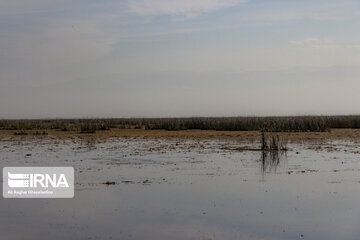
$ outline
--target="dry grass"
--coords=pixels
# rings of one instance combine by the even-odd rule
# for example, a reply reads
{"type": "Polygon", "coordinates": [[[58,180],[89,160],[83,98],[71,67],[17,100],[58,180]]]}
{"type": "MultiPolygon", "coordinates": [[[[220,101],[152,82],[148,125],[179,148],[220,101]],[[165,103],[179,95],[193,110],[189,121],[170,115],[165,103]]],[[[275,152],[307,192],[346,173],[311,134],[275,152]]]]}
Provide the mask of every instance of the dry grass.
{"type": "Polygon", "coordinates": [[[198,129],[203,130],[234,131],[244,131],[263,130],[269,132],[321,132],[328,131],[333,128],[356,128],[360,129],[360,116],[309,116],[265,117],[202,117],[180,118],[128,118],[96,119],[55,119],[43,120],[39,119],[9,120],[0,120],[0,129],[5,130],[36,130],[53,129],[65,131],[73,131],[90,132],[108,130],[111,128],[130,129],[167,130],[194,130],[198,129]]]}

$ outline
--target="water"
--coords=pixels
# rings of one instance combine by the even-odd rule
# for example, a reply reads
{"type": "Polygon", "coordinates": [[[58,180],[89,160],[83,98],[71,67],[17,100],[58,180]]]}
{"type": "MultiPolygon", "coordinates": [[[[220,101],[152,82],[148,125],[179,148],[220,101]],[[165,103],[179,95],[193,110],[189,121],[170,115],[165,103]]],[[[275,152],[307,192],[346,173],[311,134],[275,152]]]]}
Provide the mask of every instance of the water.
{"type": "Polygon", "coordinates": [[[283,154],[262,153],[261,151],[236,151],[226,147],[239,145],[253,147],[253,143],[242,143],[226,140],[189,140],[114,139],[102,140],[91,138],[60,139],[48,137],[42,139],[29,137],[22,141],[15,139],[2,139],[0,143],[0,154],[1,166],[75,166],[75,199],[0,199],[0,227],[1,239],[146,239],[152,240],[171,239],[318,239],[360,239],[360,205],[360,164],[357,144],[351,142],[301,143],[289,145],[290,151],[283,154]],[[104,185],[105,181],[116,181],[115,185],[104,185]]]}

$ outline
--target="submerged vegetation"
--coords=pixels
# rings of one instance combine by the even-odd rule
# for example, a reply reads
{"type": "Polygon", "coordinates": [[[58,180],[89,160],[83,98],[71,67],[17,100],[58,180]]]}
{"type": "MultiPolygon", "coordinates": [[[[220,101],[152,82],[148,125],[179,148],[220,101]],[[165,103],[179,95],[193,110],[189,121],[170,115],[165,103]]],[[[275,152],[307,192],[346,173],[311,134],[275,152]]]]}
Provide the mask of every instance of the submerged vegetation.
{"type": "Polygon", "coordinates": [[[265,133],[263,130],[261,133],[261,150],[266,151],[287,151],[286,142],[277,134],[271,133],[270,135],[265,133]]]}
{"type": "Polygon", "coordinates": [[[188,130],[192,129],[209,130],[236,131],[247,131],[252,130],[256,131],[277,132],[321,132],[328,131],[332,128],[360,128],[360,116],[297,116],[293,117],[212,117],[174,118],[132,118],[110,119],[64,119],[42,120],[0,120],[0,129],[5,130],[13,130],[21,132],[28,130],[36,130],[55,129],[61,131],[79,131],[83,133],[93,133],[97,131],[109,130],[110,128],[133,129],[146,129],[150,130],[154,129],[173,130],[188,130]]]}

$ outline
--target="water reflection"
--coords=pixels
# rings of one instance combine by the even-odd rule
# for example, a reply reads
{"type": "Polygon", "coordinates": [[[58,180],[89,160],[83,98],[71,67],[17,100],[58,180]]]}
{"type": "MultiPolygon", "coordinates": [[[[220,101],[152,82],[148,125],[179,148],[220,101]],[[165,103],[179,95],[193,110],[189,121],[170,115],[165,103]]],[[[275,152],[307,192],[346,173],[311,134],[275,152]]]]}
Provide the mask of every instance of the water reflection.
{"type": "Polygon", "coordinates": [[[261,165],[261,171],[263,176],[264,176],[268,173],[276,173],[280,163],[285,161],[287,157],[286,154],[286,152],[282,151],[262,151],[260,163],[261,165]]]}
{"type": "MultiPolygon", "coordinates": [[[[293,145],[292,150],[301,151],[301,155],[294,152],[222,151],[209,153],[197,152],[196,148],[181,151],[176,150],[157,154],[144,150],[144,156],[124,157],[139,149],[144,149],[144,140],[130,142],[129,147],[126,140],[107,144],[104,148],[87,136],[82,136],[83,141],[74,145],[59,144],[60,151],[48,151],[53,145],[30,143],[22,145],[10,142],[0,142],[0,166],[33,164],[42,165],[55,164],[60,166],[65,164],[65,160],[71,159],[76,171],[77,190],[74,199],[0,199],[0,239],[12,240],[25,239],[46,239],[63,240],[91,239],[158,240],[168,239],[179,240],[208,239],[270,239],[287,240],[291,239],[346,240],[360,239],[359,216],[360,183],[358,153],[333,151],[329,152],[304,149],[299,145],[293,145]],[[108,186],[100,183],[115,180],[119,184],[108,186]],[[260,175],[259,168],[267,177],[266,181],[259,181],[260,175]],[[116,158],[126,162],[126,164],[113,164],[116,158]],[[23,157],[31,149],[32,157],[23,157]],[[143,184],[145,179],[150,179],[151,184],[143,184]],[[85,161],[89,159],[101,159],[101,161],[85,161]],[[119,146],[125,146],[120,152],[119,146]],[[98,146],[89,152],[93,146],[98,146]]],[[[145,143],[152,146],[152,140],[145,143]]]]}

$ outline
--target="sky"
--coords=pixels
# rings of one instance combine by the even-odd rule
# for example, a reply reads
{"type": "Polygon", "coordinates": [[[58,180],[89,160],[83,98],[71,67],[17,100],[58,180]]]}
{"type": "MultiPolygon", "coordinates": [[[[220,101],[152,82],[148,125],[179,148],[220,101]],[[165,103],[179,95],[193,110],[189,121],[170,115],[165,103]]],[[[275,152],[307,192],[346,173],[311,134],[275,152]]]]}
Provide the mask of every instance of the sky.
{"type": "Polygon", "coordinates": [[[0,0],[0,118],[79,118],[241,116],[353,114],[360,114],[360,2],[356,0],[121,0],[10,0],[0,0]]]}

